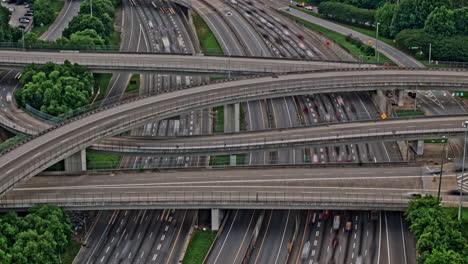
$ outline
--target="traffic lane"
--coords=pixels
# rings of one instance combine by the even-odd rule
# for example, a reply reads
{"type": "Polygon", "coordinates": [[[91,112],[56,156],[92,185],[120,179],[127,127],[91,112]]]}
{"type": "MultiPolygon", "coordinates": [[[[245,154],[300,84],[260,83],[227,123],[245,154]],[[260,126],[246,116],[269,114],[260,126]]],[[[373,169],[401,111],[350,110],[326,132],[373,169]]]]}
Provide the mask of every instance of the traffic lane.
{"type": "Polygon", "coordinates": [[[83,0],[68,0],[55,20],[49,27],[47,31],[43,33],[40,37],[41,40],[56,40],[62,36],[63,29],[67,28],[69,23],[78,13],[80,9],[80,6],[83,0]]]}
{"type": "MultiPolygon", "coordinates": [[[[165,264],[174,263],[178,263],[178,256],[176,256],[175,249],[176,245],[179,245],[178,242],[182,235],[182,230],[188,220],[189,222],[194,219],[189,219],[189,217],[193,215],[190,210],[173,210],[174,214],[173,218],[169,217],[168,221],[171,223],[169,230],[161,236],[160,241],[162,245],[158,251],[158,247],[156,247],[156,251],[153,249],[152,253],[156,254],[159,252],[159,256],[156,258],[154,263],[167,263],[165,264]]],[[[177,249],[180,250],[180,248],[177,249]]]]}
{"type": "Polygon", "coordinates": [[[185,245],[190,237],[190,232],[192,229],[195,214],[195,210],[187,210],[183,217],[180,221],[181,223],[178,229],[176,229],[174,235],[168,237],[172,243],[170,249],[169,247],[168,255],[165,262],[167,264],[176,264],[180,263],[180,259],[182,258],[184,254],[183,250],[185,245]]]}
{"type": "Polygon", "coordinates": [[[283,129],[279,129],[251,132],[213,135],[196,137],[196,143],[194,137],[190,137],[159,139],[156,144],[151,138],[146,139],[142,138],[123,138],[111,139],[119,141],[119,145],[124,145],[126,141],[130,145],[139,145],[140,147],[156,145],[156,146],[162,142],[165,144],[176,144],[188,145],[192,144],[196,146],[208,143],[213,144],[224,144],[227,142],[245,141],[254,142],[254,139],[262,141],[266,138],[307,138],[312,136],[321,136],[333,134],[340,135],[349,135],[370,133],[378,131],[392,131],[392,128],[395,132],[402,131],[414,131],[428,129],[447,129],[459,127],[459,122],[467,117],[461,117],[424,118],[404,119],[398,119],[382,121],[369,121],[357,123],[353,122],[349,123],[341,123],[311,127],[283,129]]]}
{"type": "MultiPolygon", "coordinates": [[[[358,32],[322,19],[312,16],[300,11],[291,8],[288,12],[289,13],[300,18],[313,23],[345,35],[352,35],[357,38],[359,38],[362,42],[366,43],[371,39],[371,45],[375,46],[376,40],[373,38],[358,32]]],[[[379,50],[385,55],[397,63],[398,65],[408,67],[424,67],[424,65],[419,62],[415,59],[407,55],[395,48],[379,40],[379,50]]],[[[288,7],[283,7],[280,9],[285,9],[288,7]]]]}
{"type": "Polygon", "coordinates": [[[245,252],[251,237],[252,233],[251,231],[256,222],[254,217],[256,214],[256,210],[232,210],[225,224],[222,232],[217,239],[207,259],[206,263],[214,264],[229,263],[241,263],[244,257],[245,252]]]}
{"type": "Polygon", "coordinates": [[[128,184],[137,186],[147,184],[152,184],[156,186],[168,186],[180,184],[223,184],[232,183],[230,184],[245,182],[251,184],[277,183],[305,181],[313,181],[317,183],[321,181],[329,182],[334,180],[339,181],[348,179],[353,181],[362,179],[364,183],[371,178],[375,178],[376,180],[415,179],[422,177],[434,177],[430,172],[426,173],[423,168],[417,167],[390,167],[376,168],[370,167],[368,168],[341,168],[325,169],[315,168],[301,169],[297,168],[293,169],[282,169],[250,170],[246,169],[227,171],[190,171],[170,172],[148,173],[108,173],[93,175],[71,176],[47,176],[33,177],[30,181],[23,183],[20,187],[16,188],[17,191],[35,188],[50,188],[66,186],[74,186],[78,187],[83,186],[122,185],[128,184]]]}

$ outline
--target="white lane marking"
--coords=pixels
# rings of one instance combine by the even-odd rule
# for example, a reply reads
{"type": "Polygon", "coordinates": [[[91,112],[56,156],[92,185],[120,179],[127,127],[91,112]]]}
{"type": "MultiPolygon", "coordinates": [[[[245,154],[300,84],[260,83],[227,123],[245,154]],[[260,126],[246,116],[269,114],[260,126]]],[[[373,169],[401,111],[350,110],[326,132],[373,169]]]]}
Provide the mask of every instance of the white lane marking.
{"type": "Polygon", "coordinates": [[[165,237],[165,234],[163,234],[160,240],[163,241],[164,241],[165,237]]]}
{"type": "Polygon", "coordinates": [[[153,254],[155,255],[153,256],[152,261],[155,261],[157,257],[157,254],[153,254]]]}
{"type": "Polygon", "coordinates": [[[400,214],[400,220],[401,228],[402,238],[403,248],[404,256],[405,264],[407,264],[407,261],[406,248],[404,235],[403,224],[402,219],[402,215],[400,212],[399,216],[400,214]]]}
{"type": "Polygon", "coordinates": [[[158,250],[160,250],[162,245],[160,244],[158,244],[157,249],[158,250]]]}
{"type": "Polygon", "coordinates": [[[288,213],[285,225],[284,224],[284,229],[281,241],[278,252],[275,262],[275,264],[277,264],[280,254],[281,250],[284,240],[287,228],[288,222],[289,222],[290,210],[288,210],[288,213]]]}
{"type": "Polygon", "coordinates": [[[379,241],[378,254],[377,263],[380,263],[381,246],[381,237],[382,233],[380,232],[382,232],[381,228],[382,230],[382,222],[381,224],[382,219],[383,218],[379,217],[379,241]]]}
{"type": "Polygon", "coordinates": [[[226,242],[230,234],[233,227],[235,221],[238,215],[239,210],[237,210],[235,214],[232,222],[229,229],[227,234],[221,246],[221,249],[220,249],[218,254],[215,259],[214,264],[218,262],[217,261],[221,253],[224,248],[226,242]]]}
{"type": "Polygon", "coordinates": [[[104,262],[103,261],[105,257],[106,256],[103,256],[100,262],[104,262]]]}
{"type": "Polygon", "coordinates": [[[388,261],[390,261],[387,263],[391,264],[390,250],[389,247],[389,239],[388,226],[387,215],[385,210],[385,218],[386,232],[387,248],[388,261]]]}
{"type": "Polygon", "coordinates": [[[110,246],[108,246],[107,250],[106,248],[106,252],[107,254],[110,248],[110,246]]]}

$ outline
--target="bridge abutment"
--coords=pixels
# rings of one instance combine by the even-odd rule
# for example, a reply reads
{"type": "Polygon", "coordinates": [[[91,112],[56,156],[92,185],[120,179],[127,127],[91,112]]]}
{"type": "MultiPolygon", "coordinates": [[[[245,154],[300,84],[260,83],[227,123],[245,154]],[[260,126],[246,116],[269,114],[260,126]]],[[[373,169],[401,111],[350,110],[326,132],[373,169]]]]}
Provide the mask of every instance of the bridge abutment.
{"type": "Polygon", "coordinates": [[[70,156],[65,159],[65,170],[68,171],[86,171],[87,167],[86,160],[86,150],[84,149],[70,156]]]}
{"type": "Polygon", "coordinates": [[[214,231],[218,231],[220,227],[221,222],[223,217],[223,211],[220,209],[211,209],[211,230],[214,231]]]}

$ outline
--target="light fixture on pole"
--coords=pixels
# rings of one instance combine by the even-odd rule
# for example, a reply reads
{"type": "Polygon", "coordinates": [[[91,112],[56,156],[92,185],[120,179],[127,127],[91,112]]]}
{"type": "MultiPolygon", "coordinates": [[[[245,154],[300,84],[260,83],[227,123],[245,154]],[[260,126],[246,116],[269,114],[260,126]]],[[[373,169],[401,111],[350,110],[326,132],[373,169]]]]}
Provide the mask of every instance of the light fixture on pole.
{"type": "Polygon", "coordinates": [[[462,201],[463,191],[464,178],[465,168],[466,148],[466,142],[468,126],[468,121],[464,121],[462,124],[463,128],[465,128],[464,135],[463,151],[462,170],[460,186],[459,202],[458,215],[458,220],[462,219],[461,218],[462,201]]]}
{"type": "Polygon", "coordinates": [[[441,188],[443,169],[444,162],[448,157],[448,151],[446,145],[447,147],[448,138],[445,136],[443,136],[444,143],[442,152],[441,153],[441,163],[439,179],[438,190],[438,194],[437,196],[439,203],[440,201],[441,188]]]}

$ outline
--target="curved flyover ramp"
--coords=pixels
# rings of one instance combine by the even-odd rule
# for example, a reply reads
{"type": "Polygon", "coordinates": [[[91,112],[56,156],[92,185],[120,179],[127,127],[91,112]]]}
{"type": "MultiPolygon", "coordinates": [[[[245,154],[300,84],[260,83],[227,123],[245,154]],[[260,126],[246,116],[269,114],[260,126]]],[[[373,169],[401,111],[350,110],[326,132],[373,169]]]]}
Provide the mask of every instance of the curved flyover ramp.
{"type": "Polygon", "coordinates": [[[0,194],[3,194],[20,182],[33,176],[59,161],[81,150],[106,137],[118,134],[151,121],[173,117],[185,112],[226,104],[250,100],[302,94],[332,92],[373,90],[380,89],[391,89],[468,90],[468,71],[391,69],[356,69],[341,71],[323,71],[256,78],[248,78],[227,82],[223,82],[151,96],[141,97],[97,110],[67,121],[30,138],[21,144],[2,153],[0,157],[0,194]]]}

